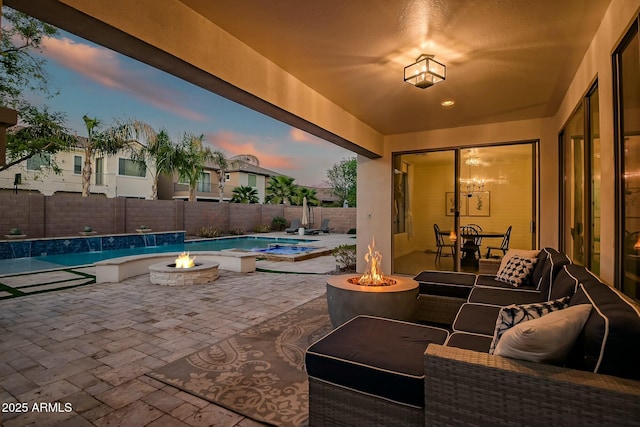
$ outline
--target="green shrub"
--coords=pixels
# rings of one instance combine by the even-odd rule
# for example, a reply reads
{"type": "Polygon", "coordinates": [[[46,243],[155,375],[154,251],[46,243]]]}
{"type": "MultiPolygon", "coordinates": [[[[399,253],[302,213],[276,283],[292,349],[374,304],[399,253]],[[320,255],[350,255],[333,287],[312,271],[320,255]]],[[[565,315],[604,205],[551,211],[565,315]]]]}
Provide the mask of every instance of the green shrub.
{"type": "Polygon", "coordinates": [[[217,237],[221,236],[221,231],[216,228],[212,226],[204,226],[202,227],[196,231],[196,235],[200,237],[209,238],[217,237]]]}
{"type": "Polygon", "coordinates": [[[244,229],[240,228],[237,228],[229,230],[229,233],[232,235],[242,235],[245,233],[244,229]]]}
{"type": "Polygon", "coordinates": [[[257,225],[253,227],[253,232],[258,233],[266,233],[270,231],[271,231],[271,229],[269,225],[257,225]]]}
{"type": "Polygon", "coordinates": [[[356,234],[356,229],[354,228],[352,228],[348,230],[347,234],[356,234]]]}
{"type": "Polygon", "coordinates": [[[336,258],[337,270],[342,272],[349,271],[355,271],[356,267],[356,245],[340,245],[333,249],[332,254],[336,258]]]}
{"type": "Polygon", "coordinates": [[[22,235],[23,233],[21,229],[16,227],[12,228],[11,227],[9,234],[12,235],[22,235]]]}
{"type": "Polygon", "coordinates": [[[287,229],[287,222],[285,218],[280,216],[277,216],[272,219],[271,225],[271,229],[277,231],[283,231],[286,227],[287,229]]]}

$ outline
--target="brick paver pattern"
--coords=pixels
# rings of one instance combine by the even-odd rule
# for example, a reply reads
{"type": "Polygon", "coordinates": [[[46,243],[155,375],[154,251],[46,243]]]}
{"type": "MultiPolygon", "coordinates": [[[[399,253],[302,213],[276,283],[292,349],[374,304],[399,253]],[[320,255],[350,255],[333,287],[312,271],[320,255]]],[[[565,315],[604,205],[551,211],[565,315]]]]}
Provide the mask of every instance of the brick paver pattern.
{"type": "Polygon", "coordinates": [[[76,288],[0,301],[0,424],[5,427],[24,426],[213,426],[260,426],[257,422],[145,376],[147,372],[187,355],[306,302],[325,293],[327,276],[259,272],[244,274],[221,271],[218,281],[206,285],[183,287],[168,287],[150,284],[148,274],[128,279],[121,283],[91,284],[76,288]]]}

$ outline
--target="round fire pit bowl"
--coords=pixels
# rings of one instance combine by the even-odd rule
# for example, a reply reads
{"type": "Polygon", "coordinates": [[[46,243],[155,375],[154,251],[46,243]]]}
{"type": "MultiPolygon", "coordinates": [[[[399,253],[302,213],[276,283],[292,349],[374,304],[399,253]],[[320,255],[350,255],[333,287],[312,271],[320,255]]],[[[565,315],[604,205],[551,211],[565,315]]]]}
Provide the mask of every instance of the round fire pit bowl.
{"type": "Polygon", "coordinates": [[[388,278],[395,284],[383,286],[368,286],[353,284],[349,281],[354,277],[360,277],[352,275],[331,276],[327,282],[327,300],[330,319],[334,328],[359,315],[368,315],[410,321],[414,319],[416,304],[416,299],[419,291],[417,282],[410,278],[395,276],[388,278]]]}
{"type": "Polygon", "coordinates": [[[210,283],[214,281],[218,278],[218,270],[219,264],[215,262],[197,262],[193,267],[187,268],[176,268],[174,263],[170,264],[162,263],[154,264],[149,266],[151,283],[156,284],[170,286],[195,285],[210,283]]]}

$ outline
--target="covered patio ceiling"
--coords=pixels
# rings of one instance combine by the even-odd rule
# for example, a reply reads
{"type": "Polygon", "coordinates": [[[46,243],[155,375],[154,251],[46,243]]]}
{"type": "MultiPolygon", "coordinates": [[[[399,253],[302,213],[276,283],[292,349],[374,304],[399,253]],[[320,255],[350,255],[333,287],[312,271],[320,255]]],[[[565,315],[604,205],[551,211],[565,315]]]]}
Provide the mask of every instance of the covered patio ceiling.
{"type": "MultiPolygon", "coordinates": [[[[554,115],[611,0],[431,0],[329,0],[316,2],[247,0],[172,0],[154,3],[159,7],[188,8],[247,46],[380,134],[387,135],[498,122],[546,117],[554,115]],[[403,69],[422,53],[432,54],[447,66],[447,80],[423,91],[403,82],[403,69]],[[453,107],[440,106],[443,100],[455,100],[453,107]]],[[[228,84],[206,84],[187,64],[171,61],[118,31],[93,25],[91,18],[76,12],[73,8],[82,8],[82,2],[74,0],[4,0],[5,4],[186,79],[271,116],[309,130],[303,118],[297,122],[270,102],[255,102],[246,91],[228,84]]],[[[148,15],[136,19],[153,21],[156,11],[148,9],[148,15]]],[[[344,145],[327,133],[325,139],[344,145]]],[[[233,57],[222,57],[221,61],[235,61],[233,57]]],[[[110,2],[99,2],[105,11],[110,2]]],[[[111,10],[107,14],[128,13],[111,10]]],[[[255,64],[245,63],[249,71],[255,64]]]]}

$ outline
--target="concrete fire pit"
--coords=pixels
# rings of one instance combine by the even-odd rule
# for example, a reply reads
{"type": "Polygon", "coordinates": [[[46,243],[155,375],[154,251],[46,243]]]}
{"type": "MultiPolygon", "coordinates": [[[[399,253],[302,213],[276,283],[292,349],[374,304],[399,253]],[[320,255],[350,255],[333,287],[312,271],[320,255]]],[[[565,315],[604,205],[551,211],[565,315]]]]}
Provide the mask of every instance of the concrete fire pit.
{"type": "Polygon", "coordinates": [[[204,284],[214,282],[218,277],[218,270],[219,264],[215,262],[196,263],[193,267],[185,268],[176,268],[175,264],[157,263],[149,266],[150,276],[151,283],[169,286],[194,285],[204,284]]]}
{"type": "Polygon", "coordinates": [[[350,283],[349,279],[359,276],[349,275],[341,275],[329,278],[327,282],[327,300],[330,318],[333,326],[337,327],[354,317],[364,314],[401,320],[412,321],[414,317],[418,292],[418,283],[410,278],[393,276],[388,278],[395,284],[384,286],[366,286],[350,283]]]}

